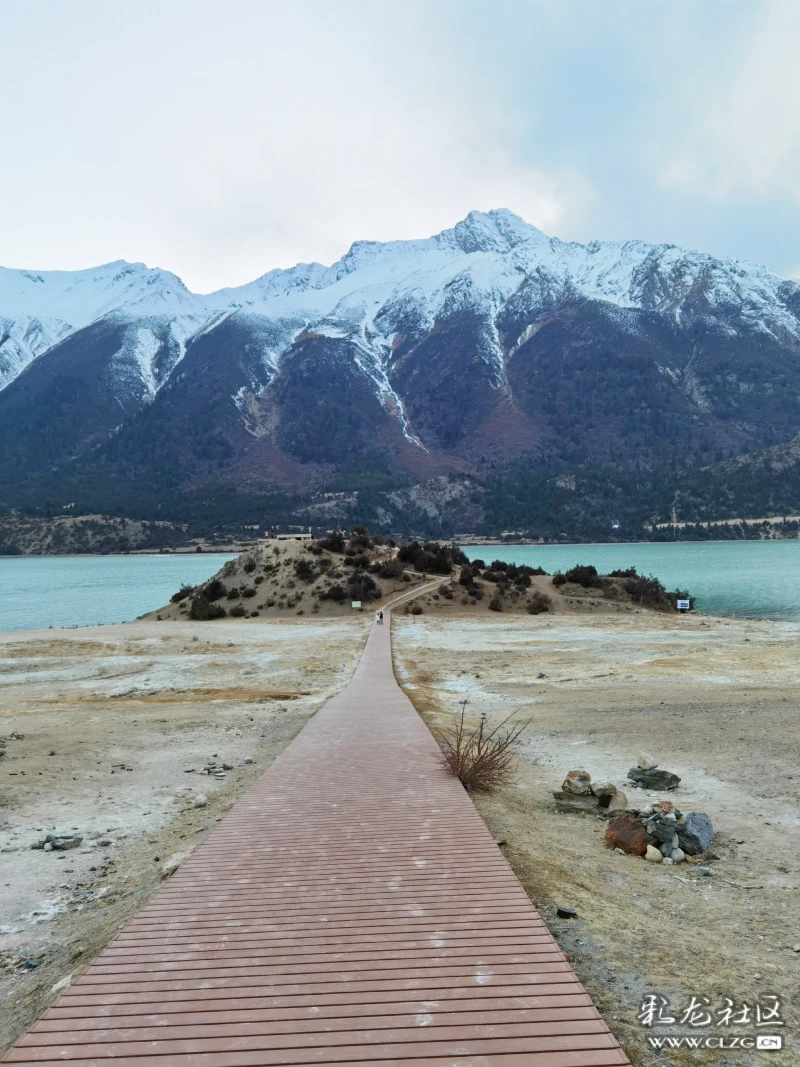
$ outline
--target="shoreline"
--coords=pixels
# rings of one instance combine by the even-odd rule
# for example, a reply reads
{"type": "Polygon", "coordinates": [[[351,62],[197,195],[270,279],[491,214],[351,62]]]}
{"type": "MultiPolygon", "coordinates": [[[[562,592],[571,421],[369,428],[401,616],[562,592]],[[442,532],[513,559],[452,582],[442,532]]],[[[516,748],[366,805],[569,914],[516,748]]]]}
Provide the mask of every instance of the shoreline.
{"type": "Polygon", "coordinates": [[[714,544],[719,545],[750,544],[784,543],[800,542],[800,538],[738,539],[709,539],[699,540],[649,541],[570,542],[553,542],[545,543],[530,541],[523,541],[511,543],[487,540],[479,542],[465,542],[454,539],[455,543],[462,549],[486,547],[515,548],[536,548],[545,549],[549,548],[625,546],[630,545],[657,545],[661,546],[714,544]]]}

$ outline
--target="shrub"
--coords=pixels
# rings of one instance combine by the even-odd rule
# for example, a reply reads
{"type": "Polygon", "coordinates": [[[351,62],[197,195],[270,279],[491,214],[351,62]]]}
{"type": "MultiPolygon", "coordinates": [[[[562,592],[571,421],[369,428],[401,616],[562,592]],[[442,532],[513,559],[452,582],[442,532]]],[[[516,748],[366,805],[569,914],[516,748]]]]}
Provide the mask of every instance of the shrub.
{"type": "Polygon", "coordinates": [[[424,546],[415,540],[400,547],[397,558],[406,563],[410,563],[417,571],[439,574],[450,574],[454,564],[470,565],[468,559],[458,547],[453,545],[442,545],[436,542],[428,542],[424,546]]]}
{"type": "Polygon", "coordinates": [[[241,594],[242,598],[253,598],[256,594],[256,589],[253,587],[249,587],[242,589],[241,594]]]}
{"type": "Polygon", "coordinates": [[[252,573],[256,568],[256,561],[252,557],[248,557],[244,563],[243,568],[246,573],[252,573]]]}
{"type": "Polygon", "coordinates": [[[351,600],[359,600],[367,602],[380,598],[380,590],[371,576],[364,572],[355,572],[348,583],[347,591],[348,595],[351,600]]]}
{"type": "Polygon", "coordinates": [[[637,571],[635,567],[632,567],[624,570],[620,569],[609,572],[609,577],[616,578],[634,578],[638,577],[637,571]]]}
{"type": "Polygon", "coordinates": [[[498,612],[502,612],[502,602],[498,596],[494,596],[488,603],[488,609],[492,611],[498,612]]]}
{"type": "Polygon", "coordinates": [[[201,591],[204,597],[209,601],[215,601],[221,599],[226,593],[225,586],[219,578],[214,578],[204,586],[201,591]]]}
{"type": "Polygon", "coordinates": [[[417,616],[423,614],[423,609],[420,605],[416,605],[411,608],[411,614],[417,616]]]}
{"type": "Polygon", "coordinates": [[[339,554],[343,553],[345,549],[345,542],[342,532],[337,530],[332,532],[319,542],[321,548],[339,554]]]}
{"type": "Polygon", "coordinates": [[[258,610],[254,610],[250,612],[250,617],[252,618],[257,617],[259,616],[259,612],[258,610]]]}
{"type": "Polygon", "coordinates": [[[233,617],[243,617],[247,614],[245,608],[241,605],[236,605],[230,609],[229,614],[233,617]]]}
{"type": "Polygon", "coordinates": [[[552,606],[552,601],[550,597],[536,589],[531,596],[527,606],[527,609],[530,614],[538,614],[550,611],[552,606]]]}
{"type": "Polygon", "coordinates": [[[481,715],[478,725],[470,732],[465,723],[465,711],[463,709],[451,736],[442,736],[439,740],[441,750],[439,760],[445,770],[460,781],[468,791],[490,791],[505,783],[510,776],[513,764],[513,747],[531,720],[509,726],[510,717],[505,719],[492,730],[488,729],[485,715],[481,715]]]}
{"type": "Polygon", "coordinates": [[[186,585],[185,584],[170,598],[172,603],[177,603],[184,600],[195,591],[196,586],[186,585]]]}
{"type": "Polygon", "coordinates": [[[312,563],[308,559],[302,558],[294,564],[294,570],[297,577],[302,581],[307,583],[313,581],[316,576],[316,572],[312,563]]]}
{"type": "Polygon", "coordinates": [[[264,581],[264,576],[262,575],[258,575],[254,580],[255,585],[259,585],[260,584],[264,581]]]}
{"type": "Polygon", "coordinates": [[[189,615],[191,619],[199,621],[205,621],[225,617],[226,613],[225,609],[220,605],[213,602],[201,591],[192,598],[189,615]]]}
{"type": "Polygon", "coordinates": [[[553,576],[552,580],[555,587],[559,587],[564,585],[567,580],[564,574],[563,575],[560,571],[556,571],[553,576]]]}
{"type": "Polygon", "coordinates": [[[232,587],[227,594],[227,600],[233,600],[237,599],[239,595],[239,591],[237,587],[232,587]]]}
{"type": "Polygon", "coordinates": [[[332,585],[326,590],[321,591],[319,595],[319,600],[331,600],[335,602],[340,602],[344,600],[346,595],[345,590],[339,583],[332,585]]]}
{"type": "Polygon", "coordinates": [[[578,565],[568,570],[564,575],[565,581],[578,584],[585,588],[594,587],[599,587],[603,584],[596,568],[592,565],[578,565]]]}
{"type": "Polygon", "coordinates": [[[394,558],[379,564],[377,572],[380,577],[388,579],[401,578],[404,574],[404,566],[401,560],[394,558]]]}

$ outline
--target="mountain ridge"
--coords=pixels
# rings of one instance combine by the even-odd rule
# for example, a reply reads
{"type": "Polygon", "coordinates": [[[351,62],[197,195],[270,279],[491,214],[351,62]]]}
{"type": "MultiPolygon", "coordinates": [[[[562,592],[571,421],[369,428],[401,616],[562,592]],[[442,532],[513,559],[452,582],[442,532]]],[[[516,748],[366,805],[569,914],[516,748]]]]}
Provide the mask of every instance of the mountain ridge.
{"type": "Polygon", "coordinates": [[[355,489],[373,484],[378,473],[388,494],[416,480],[465,475],[485,480],[488,472],[537,466],[545,479],[588,469],[618,472],[621,486],[635,468],[649,472],[648,507],[656,507],[672,471],[707,469],[733,456],[779,445],[800,432],[800,285],[752,264],[645,241],[564,243],[504,210],[477,212],[431,238],[390,242],[356,241],[336,263],[277,268],[242,286],[195,295],[171,272],[118,261],[82,272],[0,271],[0,504],[13,505],[28,482],[35,497],[119,479],[174,496],[218,480],[243,492],[315,493],[347,476],[355,489]]]}

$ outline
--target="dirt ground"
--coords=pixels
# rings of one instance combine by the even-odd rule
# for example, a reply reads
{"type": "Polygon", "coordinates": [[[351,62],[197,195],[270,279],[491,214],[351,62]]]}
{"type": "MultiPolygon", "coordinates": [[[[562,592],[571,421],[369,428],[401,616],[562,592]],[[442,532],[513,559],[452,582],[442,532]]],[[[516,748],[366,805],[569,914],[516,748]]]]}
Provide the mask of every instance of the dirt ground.
{"type": "Polygon", "coordinates": [[[53,1000],[53,985],[86,966],[161,881],[163,865],[175,854],[193,850],[234,797],[266,768],[324,702],[348,681],[364,645],[370,616],[310,622],[300,620],[209,623],[138,624],[59,630],[0,633],[0,737],[6,737],[7,753],[0,764],[0,1047],[5,1047],[53,1000]],[[83,835],[81,846],[66,852],[30,850],[30,844],[55,831],[83,835]],[[211,762],[219,766],[219,777],[202,772],[211,762]]]}
{"type": "MultiPolygon", "coordinates": [[[[445,730],[465,698],[469,716],[530,718],[513,785],[475,800],[521,879],[636,1064],[780,1065],[797,1063],[800,945],[800,752],[796,725],[800,625],[641,613],[606,604],[544,615],[494,614],[479,605],[467,615],[427,592],[422,616],[396,614],[393,624],[397,675],[435,733],[445,730]],[[705,811],[717,829],[708,878],[689,866],[662,867],[608,849],[601,819],[556,813],[552,795],[570,768],[623,786],[632,805],[651,798],[623,783],[642,748],[683,778],[673,798],[682,809],[705,811]],[[759,994],[777,993],[782,1001],[784,1053],[648,1052],[637,1014],[645,993],[662,993],[679,1013],[692,996],[755,1002],[759,994]],[[575,907],[577,920],[557,919],[557,906],[575,907]]],[[[54,999],[53,985],[84,968],[161,881],[163,865],[175,854],[192,850],[239,792],[263,771],[321,705],[348,680],[361,652],[372,613],[349,617],[149,622],[80,629],[0,634],[0,734],[9,740],[0,767],[0,895],[0,1040],[4,1047],[54,999]],[[29,849],[52,830],[82,833],[81,847],[62,853],[29,849]],[[201,773],[211,763],[230,766],[220,777],[201,773]]]]}
{"type": "Polygon", "coordinates": [[[522,742],[514,783],[493,795],[472,795],[496,838],[506,840],[505,853],[635,1064],[797,1064],[800,1060],[800,894],[800,736],[797,729],[800,625],[649,614],[466,617],[396,616],[393,624],[396,673],[434,733],[447,731],[465,698],[468,717],[532,719],[522,742]],[[604,841],[605,821],[591,815],[557,813],[552,795],[570,769],[586,769],[596,781],[611,780],[625,791],[631,806],[643,806],[657,797],[624,783],[641,749],[683,778],[677,792],[663,795],[682,809],[707,812],[716,830],[709,877],[688,864],[669,867],[614,852],[604,841]],[[759,994],[780,996],[784,1027],[760,1030],[784,1036],[784,1052],[711,1051],[649,1052],[647,1034],[754,1035],[753,1027],[732,1028],[693,1029],[689,1024],[645,1030],[636,1019],[645,994],[663,994],[679,1020],[693,995],[722,1010],[725,996],[754,1006],[759,994]],[[578,919],[557,919],[559,905],[577,909],[578,919]]]}

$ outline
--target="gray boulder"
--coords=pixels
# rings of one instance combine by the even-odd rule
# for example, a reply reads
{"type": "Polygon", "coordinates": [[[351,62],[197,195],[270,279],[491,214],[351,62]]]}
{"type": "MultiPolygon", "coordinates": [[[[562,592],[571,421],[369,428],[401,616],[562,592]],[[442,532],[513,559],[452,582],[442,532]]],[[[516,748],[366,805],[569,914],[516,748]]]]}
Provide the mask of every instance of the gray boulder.
{"type": "Polygon", "coordinates": [[[651,788],[655,790],[674,790],[680,783],[680,777],[671,772],[659,769],[641,769],[637,767],[629,770],[627,777],[643,788],[651,788]]]}
{"type": "Polygon", "coordinates": [[[699,855],[708,851],[713,839],[713,827],[710,819],[705,813],[690,812],[685,815],[685,822],[677,824],[676,828],[679,840],[679,847],[688,855],[699,855]]]}

